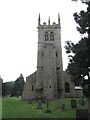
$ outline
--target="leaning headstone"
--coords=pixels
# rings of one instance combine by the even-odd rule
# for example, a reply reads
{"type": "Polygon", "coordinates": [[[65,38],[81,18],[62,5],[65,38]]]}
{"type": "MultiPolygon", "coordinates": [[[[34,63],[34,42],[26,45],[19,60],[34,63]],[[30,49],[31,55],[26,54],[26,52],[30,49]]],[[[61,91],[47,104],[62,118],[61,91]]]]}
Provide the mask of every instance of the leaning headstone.
{"type": "Polygon", "coordinates": [[[64,111],[65,109],[65,104],[61,104],[61,111],[64,111]]]}
{"type": "Polygon", "coordinates": [[[77,103],[75,99],[72,99],[71,102],[71,108],[77,108],[77,103]]]}
{"type": "Polygon", "coordinates": [[[88,120],[88,109],[76,109],[76,120],[88,120]]]}
{"type": "Polygon", "coordinates": [[[38,100],[37,109],[42,109],[42,100],[38,100]]]}

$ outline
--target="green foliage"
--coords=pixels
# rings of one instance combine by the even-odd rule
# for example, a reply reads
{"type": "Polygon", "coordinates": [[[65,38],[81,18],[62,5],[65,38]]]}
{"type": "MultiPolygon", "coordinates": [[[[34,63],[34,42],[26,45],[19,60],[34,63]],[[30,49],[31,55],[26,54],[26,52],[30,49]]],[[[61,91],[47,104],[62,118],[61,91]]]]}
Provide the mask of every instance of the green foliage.
{"type": "Polygon", "coordinates": [[[69,58],[69,62],[67,70],[72,76],[72,81],[73,79],[75,83],[78,84],[78,83],[82,85],[85,90],[84,91],[87,96],[90,96],[90,91],[89,93],[90,87],[90,74],[89,76],[90,68],[90,54],[89,56],[90,52],[90,2],[84,4],[88,5],[87,6],[87,11],[82,11],[84,10],[80,11],[79,15],[78,13],[74,13],[74,18],[77,24],[78,24],[77,29],[79,32],[79,33],[83,35],[80,41],[76,44],[72,43],[71,41],[67,41],[66,44],[65,48],[69,58]],[[88,78],[87,82],[85,82],[85,76],[89,77],[88,78]]]}
{"type": "Polygon", "coordinates": [[[74,18],[76,22],[79,26],[77,28],[78,31],[82,34],[88,33],[86,34],[90,35],[90,0],[88,3],[84,3],[87,4],[87,11],[86,12],[82,10],[82,12],[81,10],[79,14],[76,13],[78,12],[74,13],[74,18]]]}
{"type": "Polygon", "coordinates": [[[14,82],[10,81],[12,82],[6,82],[2,84],[2,96],[8,96],[6,95],[15,96],[21,96],[22,94],[23,88],[25,83],[23,75],[21,74],[19,78],[16,78],[18,79],[14,82]]]}
{"type": "Polygon", "coordinates": [[[6,82],[2,84],[2,96],[6,96],[11,94],[14,83],[15,82],[10,81],[12,82],[6,82]]]}
{"type": "Polygon", "coordinates": [[[70,42],[65,46],[66,52],[67,53],[69,54],[68,58],[69,56],[69,62],[67,71],[72,75],[72,79],[76,82],[74,83],[79,82],[83,79],[84,79],[83,75],[84,76],[88,75],[89,70],[88,72],[88,63],[89,65],[88,60],[88,53],[87,55],[88,51],[87,42],[87,38],[83,38],[76,44],[71,45],[71,42],[69,41],[66,42],[70,42]]]}
{"type": "Polygon", "coordinates": [[[22,94],[22,93],[24,86],[25,83],[23,75],[21,74],[19,78],[17,78],[17,79],[14,83],[14,85],[12,91],[11,97],[14,96],[21,96],[22,94]]]}

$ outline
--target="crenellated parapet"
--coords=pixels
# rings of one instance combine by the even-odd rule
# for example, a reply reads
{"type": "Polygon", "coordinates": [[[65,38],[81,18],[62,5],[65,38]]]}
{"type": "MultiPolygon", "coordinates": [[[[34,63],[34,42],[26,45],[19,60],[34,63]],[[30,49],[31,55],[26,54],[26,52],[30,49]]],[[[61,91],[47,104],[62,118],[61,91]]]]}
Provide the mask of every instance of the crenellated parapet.
{"type": "Polygon", "coordinates": [[[50,18],[49,16],[48,23],[47,25],[46,22],[43,22],[43,24],[41,24],[41,20],[40,15],[39,13],[38,23],[38,27],[36,28],[41,29],[55,28],[54,29],[56,28],[61,29],[60,21],[60,17],[58,13],[58,23],[52,22],[54,23],[50,24],[50,18]]]}

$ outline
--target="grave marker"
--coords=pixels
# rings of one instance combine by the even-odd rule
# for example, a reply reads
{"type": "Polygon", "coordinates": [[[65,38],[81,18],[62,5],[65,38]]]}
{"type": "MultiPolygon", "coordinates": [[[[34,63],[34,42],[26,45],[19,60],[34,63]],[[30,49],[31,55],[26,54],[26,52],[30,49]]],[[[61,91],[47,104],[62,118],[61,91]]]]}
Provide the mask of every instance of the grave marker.
{"type": "Polygon", "coordinates": [[[71,102],[71,108],[77,108],[77,103],[75,99],[72,99],[71,102]]]}
{"type": "Polygon", "coordinates": [[[37,109],[42,109],[42,100],[38,100],[37,109]]]}
{"type": "Polygon", "coordinates": [[[64,111],[65,109],[65,104],[61,104],[61,111],[64,111]]]}

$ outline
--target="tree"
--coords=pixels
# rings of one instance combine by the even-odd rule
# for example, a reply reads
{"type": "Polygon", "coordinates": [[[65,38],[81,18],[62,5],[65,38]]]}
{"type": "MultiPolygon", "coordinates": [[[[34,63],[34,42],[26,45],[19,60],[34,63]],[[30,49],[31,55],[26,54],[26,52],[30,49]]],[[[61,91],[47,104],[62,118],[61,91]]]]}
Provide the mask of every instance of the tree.
{"type": "Polygon", "coordinates": [[[11,93],[13,86],[14,82],[10,81],[12,82],[8,82],[2,83],[2,96],[12,95],[11,94],[11,93]]]}
{"type": "MultiPolygon", "coordinates": [[[[80,0],[80,1],[84,3],[85,2],[89,2],[90,0],[80,0]]],[[[73,1],[77,2],[78,0],[70,0],[73,1]]]]}
{"type": "Polygon", "coordinates": [[[16,79],[15,83],[14,81],[14,86],[13,87],[11,96],[21,96],[22,94],[22,93],[24,86],[25,83],[24,78],[22,74],[20,74],[20,77],[16,79]]]}
{"type": "MultiPolygon", "coordinates": [[[[85,3],[88,5],[87,10],[86,12],[82,10],[79,14],[75,13],[74,14],[74,18],[76,22],[78,25],[77,29],[83,36],[80,41],[76,44],[72,43],[71,41],[67,41],[66,43],[65,50],[66,48],[66,53],[69,54],[69,62],[67,70],[72,76],[72,81],[73,79],[75,83],[80,83],[82,85],[86,83],[86,85],[88,88],[89,91],[90,89],[90,74],[89,76],[90,68],[90,59],[89,55],[90,51],[90,2],[87,2],[89,3],[85,3]],[[88,82],[84,82],[85,78],[86,75],[88,78],[88,82]],[[73,55],[71,54],[72,52],[73,54],[73,55]],[[87,33],[87,37],[86,35],[87,33]]],[[[87,96],[90,96],[90,92],[88,92],[87,96]]]]}
{"type": "MultiPolygon", "coordinates": [[[[90,52],[90,1],[85,3],[87,6],[87,11],[83,11],[83,10],[78,14],[79,13],[74,13],[74,19],[78,25],[77,28],[77,29],[82,36],[81,40],[76,44],[72,43],[71,41],[67,41],[66,44],[65,49],[66,47],[66,53],[70,55],[68,55],[69,59],[69,62],[67,70],[72,76],[72,81],[73,79],[76,84],[78,82],[79,83],[83,86],[85,93],[85,94],[88,98],[89,103],[88,107],[90,107],[90,55],[89,56],[90,52]],[[88,77],[87,81],[85,81],[85,76],[87,76],[88,77]]],[[[90,108],[89,109],[88,108],[90,114],[90,108]]]]}

